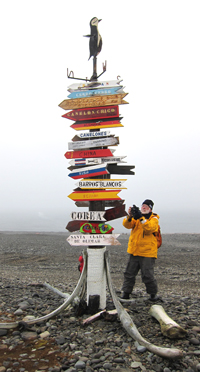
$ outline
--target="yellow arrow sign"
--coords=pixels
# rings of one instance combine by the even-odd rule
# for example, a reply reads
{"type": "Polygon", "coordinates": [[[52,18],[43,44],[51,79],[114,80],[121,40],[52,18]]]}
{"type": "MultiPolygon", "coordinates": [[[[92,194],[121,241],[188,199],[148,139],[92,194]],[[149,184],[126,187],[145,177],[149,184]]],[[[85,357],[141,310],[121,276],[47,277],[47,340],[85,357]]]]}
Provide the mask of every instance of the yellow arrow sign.
{"type": "Polygon", "coordinates": [[[85,98],[69,99],[67,99],[63,101],[58,106],[66,110],[77,109],[91,107],[97,107],[114,105],[125,104],[129,103],[122,99],[129,93],[122,93],[120,94],[111,95],[103,96],[93,96],[85,98]]]}
{"type": "Polygon", "coordinates": [[[76,191],[67,196],[74,201],[87,201],[106,200],[121,200],[121,199],[117,194],[122,190],[103,190],[99,191],[97,190],[94,190],[86,192],[84,191],[76,191]]]}

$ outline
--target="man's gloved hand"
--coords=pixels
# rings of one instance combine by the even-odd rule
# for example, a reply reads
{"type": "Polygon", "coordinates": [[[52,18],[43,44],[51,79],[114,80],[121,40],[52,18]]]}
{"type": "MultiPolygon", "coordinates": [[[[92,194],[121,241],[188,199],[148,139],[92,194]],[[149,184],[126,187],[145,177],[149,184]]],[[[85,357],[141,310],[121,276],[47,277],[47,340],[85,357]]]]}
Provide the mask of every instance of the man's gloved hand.
{"type": "Polygon", "coordinates": [[[137,220],[141,218],[142,217],[142,213],[141,212],[137,206],[133,205],[132,210],[131,208],[131,213],[134,219],[137,220]]]}

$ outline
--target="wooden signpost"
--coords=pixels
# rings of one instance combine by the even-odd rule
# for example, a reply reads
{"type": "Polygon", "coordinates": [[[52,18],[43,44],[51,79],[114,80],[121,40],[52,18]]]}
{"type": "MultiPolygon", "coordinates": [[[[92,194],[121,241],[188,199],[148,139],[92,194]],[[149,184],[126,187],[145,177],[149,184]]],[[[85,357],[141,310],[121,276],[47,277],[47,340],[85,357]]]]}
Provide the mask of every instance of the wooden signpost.
{"type": "Polygon", "coordinates": [[[105,211],[84,211],[80,212],[73,212],[71,213],[71,217],[72,219],[77,221],[78,220],[97,221],[106,221],[106,219],[104,217],[105,211]]]}
{"type": "Polygon", "coordinates": [[[72,141],[78,141],[92,138],[105,137],[110,135],[110,131],[105,131],[106,130],[102,131],[98,131],[86,132],[79,133],[79,134],[74,136],[72,139],[72,141]]]}
{"type": "Polygon", "coordinates": [[[109,95],[103,96],[93,96],[86,98],[81,98],[73,99],[69,100],[69,99],[62,101],[59,105],[59,107],[63,108],[65,110],[75,109],[84,108],[92,108],[93,106],[97,107],[113,105],[125,104],[129,103],[122,99],[129,93],[122,93],[120,94],[109,95]]]}
{"type": "Polygon", "coordinates": [[[125,163],[125,162],[121,160],[126,157],[124,156],[116,157],[112,156],[114,157],[95,158],[85,158],[73,159],[69,161],[69,164],[73,166],[81,166],[92,165],[106,163],[125,163]]]}
{"type": "Polygon", "coordinates": [[[80,225],[80,232],[83,233],[87,233],[106,234],[110,233],[114,230],[110,225],[106,223],[88,222],[81,222],[80,225]]]}
{"type": "Polygon", "coordinates": [[[120,242],[116,239],[118,238],[120,234],[72,234],[74,235],[70,235],[67,239],[68,243],[72,246],[85,246],[92,245],[96,246],[113,245],[120,245],[120,242]]]}

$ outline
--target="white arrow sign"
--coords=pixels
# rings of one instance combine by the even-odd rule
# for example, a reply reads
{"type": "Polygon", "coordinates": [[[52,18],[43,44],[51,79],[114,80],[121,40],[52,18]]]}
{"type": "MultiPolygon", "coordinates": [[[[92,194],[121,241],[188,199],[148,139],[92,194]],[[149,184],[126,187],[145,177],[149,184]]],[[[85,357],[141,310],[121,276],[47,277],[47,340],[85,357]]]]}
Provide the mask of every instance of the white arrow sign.
{"type": "Polygon", "coordinates": [[[95,138],[108,136],[110,133],[110,131],[97,131],[93,132],[85,132],[79,133],[75,136],[77,136],[81,138],[95,138]]]}
{"type": "Polygon", "coordinates": [[[81,141],[71,142],[68,143],[68,150],[74,150],[88,148],[99,147],[110,146],[119,144],[119,138],[117,137],[108,137],[101,139],[97,139],[85,141],[81,141]]]}
{"type": "Polygon", "coordinates": [[[88,179],[86,180],[82,179],[75,185],[82,189],[102,189],[100,188],[107,189],[126,189],[123,185],[126,180],[127,179],[88,179]]]}
{"type": "Polygon", "coordinates": [[[71,213],[71,217],[73,220],[77,220],[98,221],[105,221],[107,220],[103,217],[105,213],[105,211],[87,211],[83,212],[73,212],[71,213]]]}
{"type": "Polygon", "coordinates": [[[72,235],[71,235],[66,239],[71,246],[81,246],[92,245],[96,246],[107,245],[121,245],[119,241],[116,239],[118,238],[120,234],[74,234],[72,235]]]}
{"type": "Polygon", "coordinates": [[[96,164],[107,163],[127,163],[121,160],[127,156],[115,156],[117,157],[92,158],[87,158],[73,159],[69,161],[69,164],[73,166],[94,165],[96,164]]]}

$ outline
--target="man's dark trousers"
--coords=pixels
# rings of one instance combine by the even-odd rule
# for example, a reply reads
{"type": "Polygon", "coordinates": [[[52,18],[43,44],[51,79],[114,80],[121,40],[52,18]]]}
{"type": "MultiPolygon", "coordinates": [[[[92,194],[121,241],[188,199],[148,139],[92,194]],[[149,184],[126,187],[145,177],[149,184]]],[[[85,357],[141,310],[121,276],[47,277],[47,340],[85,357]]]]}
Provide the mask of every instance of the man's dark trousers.
{"type": "Polygon", "coordinates": [[[132,291],[135,284],[136,277],[139,271],[140,270],[141,270],[141,274],[142,282],[145,284],[147,293],[150,294],[156,294],[157,292],[157,282],[155,278],[154,279],[154,274],[155,258],[148,257],[134,256],[130,254],[126,269],[124,273],[124,282],[122,287],[122,291],[130,294],[132,291]]]}

